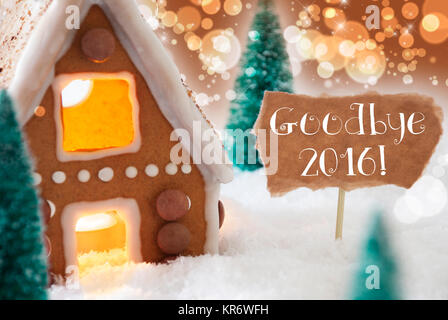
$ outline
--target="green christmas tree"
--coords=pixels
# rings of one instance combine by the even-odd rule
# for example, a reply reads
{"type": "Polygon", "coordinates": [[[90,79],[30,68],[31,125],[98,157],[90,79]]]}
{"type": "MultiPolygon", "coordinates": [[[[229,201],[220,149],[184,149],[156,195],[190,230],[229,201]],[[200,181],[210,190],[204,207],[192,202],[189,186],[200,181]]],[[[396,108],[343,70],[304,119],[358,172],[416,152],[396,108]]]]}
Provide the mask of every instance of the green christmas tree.
{"type": "Polygon", "coordinates": [[[277,16],[273,11],[271,0],[259,0],[259,10],[256,15],[249,33],[248,45],[241,63],[241,70],[235,85],[236,99],[232,101],[227,129],[235,130],[240,129],[247,135],[241,140],[237,136],[241,131],[226,136],[226,148],[229,152],[235,166],[243,170],[254,171],[262,166],[255,148],[256,137],[250,132],[258,116],[265,91],[273,91],[292,92],[293,83],[288,56],[286,52],[280,27],[277,16]]]}
{"type": "Polygon", "coordinates": [[[356,300],[393,300],[400,299],[397,276],[397,268],[391,247],[386,227],[383,222],[382,213],[376,212],[373,223],[362,254],[360,265],[355,278],[352,298],[356,300]]]}
{"type": "Polygon", "coordinates": [[[0,226],[0,300],[37,299],[46,299],[47,272],[46,259],[42,238],[42,229],[39,211],[39,203],[37,194],[33,186],[33,179],[31,173],[31,168],[23,142],[21,131],[15,116],[12,101],[4,90],[0,95],[0,226]]]}

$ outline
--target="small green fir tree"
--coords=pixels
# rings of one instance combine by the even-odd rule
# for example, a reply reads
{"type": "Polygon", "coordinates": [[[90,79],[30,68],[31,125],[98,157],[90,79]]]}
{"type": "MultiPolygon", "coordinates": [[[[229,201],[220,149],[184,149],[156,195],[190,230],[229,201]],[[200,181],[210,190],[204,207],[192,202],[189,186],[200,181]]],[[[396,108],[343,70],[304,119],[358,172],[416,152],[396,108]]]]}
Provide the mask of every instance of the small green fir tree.
{"type": "Polygon", "coordinates": [[[30,165],[23,141],[21,131],[15,116],[12,101],[4,90],[0,95],[0,226],[0,300],[47,299],[46,288],[47,278],[46,256],[43,244],[41,219],[39,213],[38,197],[34,188],[30,165]]]}
{"type": "Polygon", "coordinates": [[[247,48],[241,62],[241,70],[235,85],[236,99],[232,101],[227,129],[239,131],[228,134],[226,138],[226,148],[229,152],[235,166],[243,170],[252,171],[262,167],[255,145],[256,138],[253,134],[249,133],[257,119],[265,91],[278,91],[292,93],[293,81],[290,69],[289,57],[286,52],[278,18],[274,12],[271,0],[259,0],[259,10],[254,19],[249,35],[247,48]],[[238,134],[242,134],[241,130],[247,135],[243,138],[238,138],[238,134]]]}
{"type": "Polygon", "coordinates": [[[353,289],[353,294],[352,298],[356,300],[394,300],[399,299],[399,287],[397,277],[397,268],[391,247],[386,227],[383,220],[381,212],[376,212],[371,229],[365,244],[361,257],[360,265],[355,278],[353,289]]]}

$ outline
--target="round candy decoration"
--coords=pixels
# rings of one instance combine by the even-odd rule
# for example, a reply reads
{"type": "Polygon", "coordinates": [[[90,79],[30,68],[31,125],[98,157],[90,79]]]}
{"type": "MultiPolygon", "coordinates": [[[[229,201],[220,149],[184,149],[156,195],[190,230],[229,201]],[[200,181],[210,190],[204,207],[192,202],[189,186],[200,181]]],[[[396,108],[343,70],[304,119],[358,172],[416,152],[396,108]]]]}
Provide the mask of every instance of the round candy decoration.
{"type": "Polygon", "coordinates": [[[190,231],[183,225],[179,223],[169,223],[163,226],[160,230],[157,236],[157,243],[159,247],[164,253],[172,255],[178,254],[185,250],[188,246],[190,242],[191,236],[190,231]]]}
{"type": "Polygon", "coordinates": [[[159,194],[156,201],[156,209],[158,213],[164,220],[169,221],[174,221],[184,216],[188,211],[190,207],[190,202],[188,196],[183,192],[179,190],[169,189],[159,194]]]}
{"type": "Polygon", "coordinates": [[[105,29],[100,28],[96,28],[90,30],[84,34],[81,41],[81,45],[82,51],[87,58],[92,61],[96,63],[102,63],[111,57],[115,49],[115,41],[114,37],[111,32],[105,29]]]}
{"type": "Polygon", "coordinates": [[[223,203],[219,200],[218,204],[219,218],[219,228],[221,228],[224,222],[225,215],[225,211],[223,203]]]}

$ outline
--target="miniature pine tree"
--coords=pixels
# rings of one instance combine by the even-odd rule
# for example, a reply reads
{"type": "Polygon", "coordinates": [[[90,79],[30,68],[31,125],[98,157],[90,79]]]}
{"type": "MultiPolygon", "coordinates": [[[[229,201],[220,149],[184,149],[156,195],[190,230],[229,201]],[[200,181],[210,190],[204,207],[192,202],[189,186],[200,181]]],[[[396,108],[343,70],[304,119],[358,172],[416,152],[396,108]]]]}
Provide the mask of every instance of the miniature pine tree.
{"type": "Polygon", "coordinates": [[[353,290],[353,299],[358,300],[394,300],[399,299],[399,293],[397,277],[397,269],[386,228],[381,213],[376,213],[373,223],[362,254],[359,269],[356,275],[353,290]]]}
{"type": "MultiPolygon", "coordinates": [[[[245,132],[252,129],[257,118],[265,91],[273,91],[292,92],[293,84],[289,60],[284,44],[278,18],[274,12],[271,0],[260,0],[259,9],[254,19],[249,36],[247,49],[242,59],[240,72],[235,85],[236,99],[232,101],[227,129],[234,130],[240,129],[245,132]]],[[[252,171],[262,166],[255,148],[255,136],[250,133],[246,139],[236,139],[236,133],[228,136],[226,140],[226,149],[231,150],[230,155],[233,160],[234,165],[243,170],[252,171]]]]}
{"type": "Polygon", "coordinates": [[[0,226],[0,299],[14,300],[23,299],[46,299],[47,272],[46,259],[42,238],[42,229],[38,203],[38,197],[33,186],[33,179],[31,173],[31,168],[23,142],[21,131],[15,116],[12,101],[4,90],[0,95],[0,226]]]}

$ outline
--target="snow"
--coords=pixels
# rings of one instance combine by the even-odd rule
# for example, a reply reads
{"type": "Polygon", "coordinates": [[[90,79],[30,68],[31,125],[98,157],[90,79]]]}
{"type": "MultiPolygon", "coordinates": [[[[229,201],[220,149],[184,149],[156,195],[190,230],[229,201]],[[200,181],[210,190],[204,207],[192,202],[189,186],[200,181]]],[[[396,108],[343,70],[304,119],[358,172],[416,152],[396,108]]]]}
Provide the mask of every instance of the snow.
{"type": "MultiPolygon", "coordinates": [[[[253,173],[239,173],[231,184],[223,186],[222,195],[226,210],[226,219],[220,234],[220,256],[183,257],[166,265],[142,264],[131,264],[117,267],[107,266],[99,267],[81,279],[81,286],[52,286],[50,293],[52,299],[344,299],[349,298],[349,289],[372,210],[380,205],[388,211],[387,220],[400,268],[403,297],[409,299],[448,299],[448,245],[448,210],[446,202],[448,175],[437,178],[430,176],[433,167],[439,166],[446,155],[439,149],[421,181],[438,186],[443,186],[434,199],[422,194],[420,200],[418,193],[391,186],[361,189],[347,193],[343,237],[342,241],[334,241],[337,198],[337,189],[331,188],[314,192],[303,188],[290,193],[280,198],[271,198],[265,188],[266,178],[260,171],[253,173]],[[415,198],[412,203],[427,201],[429,210],[437,210],[415,219],[402,219],[403,213],[395,214],[397,201],[409,193],[415,198]],[[445,197],[444,207],[440,209],[441,198],[445,197]]],[[[427,185],[427,190],[433,190],[433,185],[427,185]]],[[[417,185],[418,190],[422,190],[422,185],[417,185]]]]}

